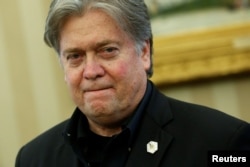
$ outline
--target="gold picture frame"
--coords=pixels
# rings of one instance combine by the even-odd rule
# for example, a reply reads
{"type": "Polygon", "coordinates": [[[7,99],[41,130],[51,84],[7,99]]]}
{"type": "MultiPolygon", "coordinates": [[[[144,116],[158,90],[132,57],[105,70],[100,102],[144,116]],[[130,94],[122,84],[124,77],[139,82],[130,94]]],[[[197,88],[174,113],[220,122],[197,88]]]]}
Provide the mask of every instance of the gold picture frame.
{"type": "Polygon", "coordinates": [[[154,68],[154,74],[151,79],[158,85],[171,85],[191,81],[211,78],[243,73],[250,73],[250,22],[244,22],[246,23],[235,24],[224,26],[176,34],[176,35],[159,36],[154,38],[154,46],[155,50],[153,58],[154,68]]]}

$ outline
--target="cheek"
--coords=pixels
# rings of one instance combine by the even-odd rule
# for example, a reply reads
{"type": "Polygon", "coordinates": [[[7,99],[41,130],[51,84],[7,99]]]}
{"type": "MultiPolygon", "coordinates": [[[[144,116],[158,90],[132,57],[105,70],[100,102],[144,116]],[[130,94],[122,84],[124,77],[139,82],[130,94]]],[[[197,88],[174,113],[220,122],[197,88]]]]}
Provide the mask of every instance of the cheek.
{"type": "Polygon", "coordinates": [[[117,78],[120,80],[120,79],[122,80],[124,78],[128,77],[129,71],[129,67],[130,67],[128,63],[124,62],[119,62],[121,63],[116,63],[115,66],[116,67],[111,69],[113,73],[116,77],[117,78]]]}
{"type": "Polygon", "coordinates": [[[113,67],[113,69],[110,65],[112,73],[118,78],[122,80],[126,80],[128,83],[130,80],[130,83],[133,79],[137,80],[139,76],[137,75],[140,75],[141,71],[144,71],[144,68],[140,62],[140,60],[135,57],[132,59],[131,57],[130,59],[117,62],[115,64],[113,67]]]}
{"type": "Polygon", "coordinates": [[[77,72],[72,72],[73,71],[69,72],[65,72],[65,81],[69,87],[73,87],[77,86],[81,83],[81,79],[82,77],[81,73],[77,72]]]}

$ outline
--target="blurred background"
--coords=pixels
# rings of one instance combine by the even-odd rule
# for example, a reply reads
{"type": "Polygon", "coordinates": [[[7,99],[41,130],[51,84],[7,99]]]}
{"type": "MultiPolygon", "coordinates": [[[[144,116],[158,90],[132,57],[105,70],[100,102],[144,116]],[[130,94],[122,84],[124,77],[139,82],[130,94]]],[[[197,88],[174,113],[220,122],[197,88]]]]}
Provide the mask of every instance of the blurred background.
{"type": "MultiPolygon", "coordinates": [[[[154,64],[154,75],[152,79],[166,95],[186,101],[200,104],[215,108],[246,121],[250,122],[250,15],[249,0],[146,0],[150,10],[155,43],[154,64]]],[[[57,57],[53,50],[47,47],[43,41],[44,24],[51,0],[30,0],[20,1],[16,0],[8,1],[1,0],[0,5],[0,129],[0,167],[13,167],[17,152],[21,146],[39,134],[58,123],[71,116],[74,106],[69,97],[57,57]]]]}

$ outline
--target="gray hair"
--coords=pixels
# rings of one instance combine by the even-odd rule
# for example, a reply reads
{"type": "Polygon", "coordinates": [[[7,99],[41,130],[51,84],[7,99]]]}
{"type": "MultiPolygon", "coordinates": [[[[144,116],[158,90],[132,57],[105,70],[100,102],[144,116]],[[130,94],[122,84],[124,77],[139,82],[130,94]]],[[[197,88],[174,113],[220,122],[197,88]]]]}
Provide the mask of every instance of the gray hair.
{"type": "Polygon", "coordinates": [[[59,55],[60,51],[60,47],[59,43],[60,39],[60,32],[63,25],[67,18],[73,16],[81,16],[86,12],[91,9],[98,9],[102,10],[115,20],[122,29],[134,40],[136,45],[135,47],[138,53],[142,48],[146,40],[149,40],[150,44],[150,54],[151,64],[150,68],[147,72],[147,76],[151,77],[153,73],[152,64],[153,45],[151,25],[146,4],[145,5],[144,0],[53,0],[51,4],[49,12],[47,17],[44,36],[44,39],[47,45],[54,48],[59,55]]]}

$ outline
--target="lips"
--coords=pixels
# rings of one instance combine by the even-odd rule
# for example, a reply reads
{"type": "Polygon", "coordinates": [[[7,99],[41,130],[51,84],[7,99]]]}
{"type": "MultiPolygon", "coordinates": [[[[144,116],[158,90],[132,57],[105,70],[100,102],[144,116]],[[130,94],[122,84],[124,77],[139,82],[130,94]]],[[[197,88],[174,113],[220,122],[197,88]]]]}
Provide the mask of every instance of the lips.
{"type": "Polygon", "coordinates": [[[81,83],[81,86],[83,93],[102,93],[102,92],[104,93],[105,91],[113,89],[115,87],[112,84],[112,82],[104,80],[101,80],[93,82],[87,81],[85,81],[81,83]]]}
{"type": "Polygon", "coordinates": [[[93,87],[89,87],[82,90],[85,92],[93,92],[106,90],[112,88],[111,86],[97,86],[93,87]]]}
{"type": "Polygon", "coordinates": [[[93,92],[106,90],[111,88],[110,87],[108,88],[103,88],[91,89],[92,88],[88,89],[85,89],[84,92],[93,92]]]}

